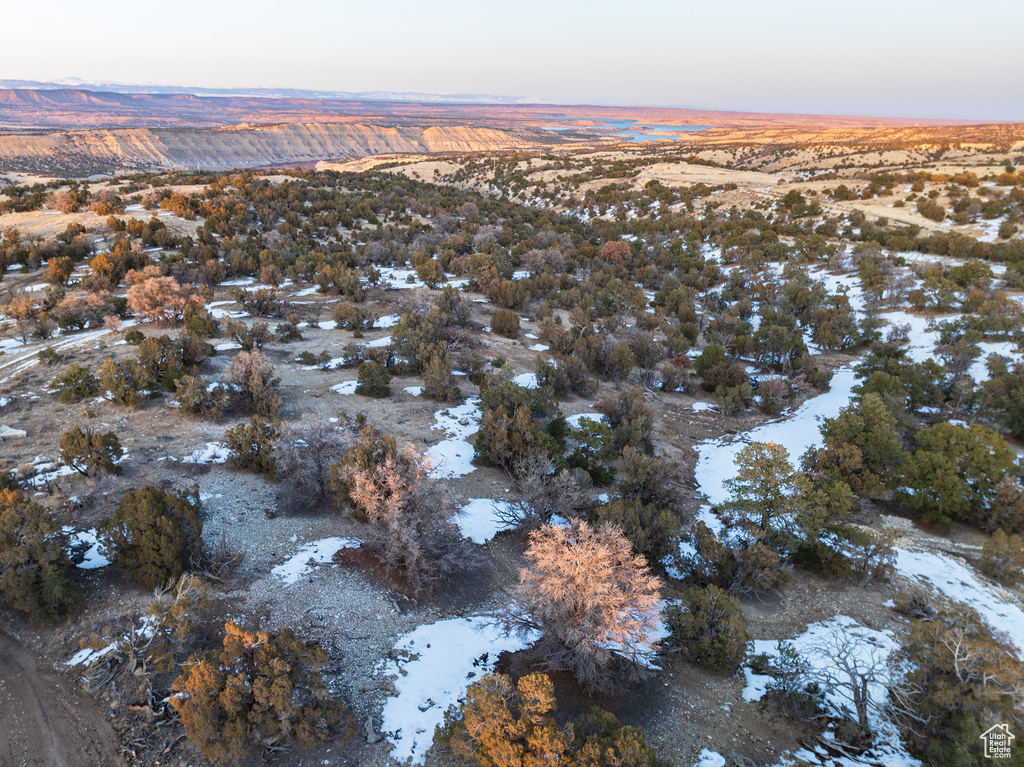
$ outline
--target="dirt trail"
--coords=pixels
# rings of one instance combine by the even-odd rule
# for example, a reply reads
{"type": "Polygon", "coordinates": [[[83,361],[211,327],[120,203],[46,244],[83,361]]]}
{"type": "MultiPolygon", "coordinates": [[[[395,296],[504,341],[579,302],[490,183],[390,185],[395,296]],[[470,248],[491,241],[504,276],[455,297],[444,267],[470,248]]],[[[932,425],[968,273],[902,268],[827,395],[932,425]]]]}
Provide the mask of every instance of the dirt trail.
{"type": "Polygon", "coordinates": [[[111,767],[124,764],[116,753],[117,736],[93,702],[87,699],[65,680],[45,668],[40,668],[32,654],[14,640],[0,632],[0,767],[111,767]]]}

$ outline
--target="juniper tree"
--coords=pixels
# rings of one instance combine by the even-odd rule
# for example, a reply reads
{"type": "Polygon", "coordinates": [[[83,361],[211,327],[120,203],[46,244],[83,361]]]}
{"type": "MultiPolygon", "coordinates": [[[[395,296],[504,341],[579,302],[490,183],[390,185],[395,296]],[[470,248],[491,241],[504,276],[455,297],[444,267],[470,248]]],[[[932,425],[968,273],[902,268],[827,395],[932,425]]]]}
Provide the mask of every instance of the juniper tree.
{"type": "Polygon", "coordinates": [[[94,432],[90,427],[84,430],[77,426],[65,431],[60,440],[60,457],[63,462],[85,476],[98,471],[114,474],[120,474],[121,470],[117,463],[124,454],[119,438],[113,431],[102,434],[94,432]]]}
{"type": "Polygon", "coordinates": [[[43,507],[27,499],[19,490],[0,489],[0,594],[12,607],[36,620],[47,621],[59,619],[73,613],[77,609],[78,596],[69,579],[73,562],[79,558],[72,550],[68,534],[54,522],[43,507]]]}
{"type": "Polygon", "coordinates": [[[99,531],[99,538],[111,562],[146,588],[154,589],[180,577],[201,554],[203,524],[199,516],[199,503],[197,498],[181,496],[150,485],[135,491],[126,491],[113,516],[99,531]]]}
{"type": "Polygon", "coordinates": [[[331,695],[322,679],[321,670],[329,660],[327,654],[318,644],[301,642],[290,628],[281,628],[276,633],[244,630],[233,622],[227,622],[222,650],[184,665],[182,674],[174,681],[170,704],[179,714],[187,737],[205,756],[218,763],[240,762],[258,749],[296,742],[306,748],[331,740],[339,733],[346,739],[352,736],[352,713],[331,695]]]}

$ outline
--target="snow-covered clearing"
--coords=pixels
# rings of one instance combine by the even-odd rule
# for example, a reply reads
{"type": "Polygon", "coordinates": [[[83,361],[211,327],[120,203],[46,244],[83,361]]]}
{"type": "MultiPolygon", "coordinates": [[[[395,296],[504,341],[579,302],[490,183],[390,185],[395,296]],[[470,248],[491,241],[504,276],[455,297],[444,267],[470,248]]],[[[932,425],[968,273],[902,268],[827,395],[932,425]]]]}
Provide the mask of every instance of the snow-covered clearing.
{"type": "Polygon", "coordinates": [[[923,551],[911,551],[896,547],[896,569],[904,576],[923,582],[949,599],[975,609],[994,630],[1005,633],[1006,637],[1024,657],[1024,610],[996,586],[986,584],[969,566],[951,557],[942,554],[923,551]]]}

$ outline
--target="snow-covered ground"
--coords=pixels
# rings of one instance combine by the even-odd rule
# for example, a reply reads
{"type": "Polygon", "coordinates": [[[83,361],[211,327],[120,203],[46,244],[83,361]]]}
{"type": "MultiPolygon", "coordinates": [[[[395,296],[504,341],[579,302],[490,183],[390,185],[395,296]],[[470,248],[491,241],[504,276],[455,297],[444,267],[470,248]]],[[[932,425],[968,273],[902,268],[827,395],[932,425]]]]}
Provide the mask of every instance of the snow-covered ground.
{"type": "Polygon", "coordinates": [[[565,420],[574,429],[581,429],[581,422],[585,419],[598,423],[606,423],[607,420],[604,414],[592,412],[585,412],[567,416],[565,420]]]}
{"type": "Polygon", "coordinates": [[[229,451],[226,445],[220,442],[208,442],[205,448],[200,448],[182,459],[182,462],[187,463],[203,464],[226,463],[229,456],[229,451]]]}
{"type": "Polygon", "coordinates": [[[360,539],[343,537],[329,537],[304,544],[299,551],[283,563],[272,568],[271,574],[280,579],[287,585],[297,582],[301,576],[312,571],[311,562],[321,564],[332,562],[335,554],[343,548],[358,548],[361,543],[360,539]]]}
{"type": "Polygon", "coordinates": [[[86,544],[90,545],[85,554],[84,560],[77,566],[82,569],[98,569],[106,566],[111,563],[100,551],[100,545],[97,539],[97,532],[95,528],[76,532],[72,527],[65,527],[64,531],[71,536],[70,541],[73,546],[77,544],[86,544]]]}
{"type": "Polygon", "coordinates": [[[704,748],[699,755],[698,760],[693,767],[726,767],[726,760],[722,755],[714,751],[704,748]]]}
{"type": "Polygon", "coordinates": [[[702,443],[696,447],[698,454],[695,477],[702,492],[714,506],[723,503],[731,496],[723,483],[736,475],[735,458],[745,445],[755,442],[775,443],[787,448],[792,462],[797,462],[806,450],[823,444],[819,430],[819,421],[824,418],[835,417],[850,401],[856,380],[852,369],[840,368],[832,377],[829,391],[807,400],[789,417],[763,425],[735,437],[724,437],[702,443]]]}
{"type": "MultiPolygon", "coordinates": [[[[822,684],[826,704],[833,714],[856,720],[852,691],[854,680],[847,668],[860,674],[872,669],[875,673],[868,683],[868,718],[874,732],[874,744],[863,756],[863,762],[831,757],[821,745],[812,750],[803,748],[779,761],[780,766],[801,763],[831,767],[853,767],[857,764],[881,764],[887,767],[920,767],[921,763],[906,752],[896,727],[882,715],[888,699],[889,673],[886,661],[899,646],[891,632],[871,629],[846,616],[839,615],[830,619],[809,625],[804,633],[788,641],[811,667],[811,678],[822,684]],[[839,651],[845,652],[846,669],[835,661],[839,651]]],[[[747,684],[742,694],[745,701],[756,701],[762,697],[770,677],[754,674],[746,667],[747,684]]],[[[778,657],[777,643],[771,640],[755,640],[754,653],[778,657]]]]}
{"type": "Polygon", "coordinates": [[[453,520],[458,526],[463,536],[478,544],[483,544],[491,539],[499,532],[510,528],[509,524],[498,515],[508,515],[512,505],[507,502],[484,498],[471,498],[459,511],[453,520]]]}
{"type": "Polygon", "coordinates": [[[387,700],[383,708],[381,731],[393,746],[390,756],[397,761],[422,765],[426,753],[432,745],[435,728],[443,722],[444,712],[463,697],[468,686],[492,670],[502,651],[514,652],[529,646],[537,637],[504,636],[488,617],[474,616],[444,620],[419,627],[402,637],[394,648],[393,660],[384,660],[378,668],[384,675],[392,677],[396,695],[387,700]]]}
{"type": "Polygon", "coordinates": [[[330,387],[334,391],[341,395],[350,395],[355,394],[358,383],[356,380],[350,380],[341,382],[330,387]]]}
{"type": "Polygon", "coordinates": [[[539,388],[539,383],[535,373],[524,373],[513,377],[512,382],[519,386],[528,389],[535,389],[539,388]]]}
{"type": "Polygon", "coordinates": [[[996,586],[986,584],[968,565],[944,554],[896,548],[896,568],[903,575],[928,585],[949,599],[975,609],[989,626],[995,630],[1003,633],[1024,658],[1024,612],[1014,599],[996,586]]]}
{"type": "Polygon", "coordinates": [[[435,413],[435,425],[431,428],[443,431],[447,438],[429,449],[428,455],[432,468],[429,476],[436,478],[454,478],[464,476],[475,470],[471,462],[474,456],[474,446],[467,441],[468,437],[478,431],[479,423],[482,413],[479,407],[480,399],[476,397],[470,397],[460,406],[443,409],[435,413]]]}

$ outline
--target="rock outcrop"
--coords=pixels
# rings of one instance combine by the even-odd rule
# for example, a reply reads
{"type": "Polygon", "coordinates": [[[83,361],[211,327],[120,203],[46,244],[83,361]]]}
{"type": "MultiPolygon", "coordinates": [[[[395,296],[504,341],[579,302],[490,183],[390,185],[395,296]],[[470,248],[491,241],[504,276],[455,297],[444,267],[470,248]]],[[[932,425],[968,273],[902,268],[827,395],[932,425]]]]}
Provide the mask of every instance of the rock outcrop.
{"type": "Polygon", "coordinates": [[[242,125],[218,128],[147,128],[116,130],[94,130],[0,136],[0,167],[9,169],[58,170],[90,168],[96,170],[197,168],[213,170],[271,166],[291,166],[325,160],[389,153],[404,154],[511,150],[539,145],[546,136],[530,129],[512,130],[465,126],[396,127],[349,123],[300,123],[268,125],[242,125]]]}

